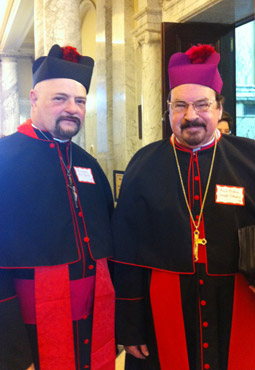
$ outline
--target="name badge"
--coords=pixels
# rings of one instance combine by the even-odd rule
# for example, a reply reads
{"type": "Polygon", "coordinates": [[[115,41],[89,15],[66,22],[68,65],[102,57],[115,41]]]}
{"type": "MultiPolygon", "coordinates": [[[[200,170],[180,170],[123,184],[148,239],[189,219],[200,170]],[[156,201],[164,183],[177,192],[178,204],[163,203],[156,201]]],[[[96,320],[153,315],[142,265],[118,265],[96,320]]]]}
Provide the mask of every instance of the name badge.
{"type": "Polygon", "coordinates": [[[95,184],[95,181],[93,176],[92,171],[90,168],[74,167],[75,172],[77,177],[80,183],[81,182],[95,184]]]}
{"type": "Polygon", "coordinates": [[[245,206],[245,189],[242,187],[229,186],[221,185],[216,185],[216,203],[245,206]]]}

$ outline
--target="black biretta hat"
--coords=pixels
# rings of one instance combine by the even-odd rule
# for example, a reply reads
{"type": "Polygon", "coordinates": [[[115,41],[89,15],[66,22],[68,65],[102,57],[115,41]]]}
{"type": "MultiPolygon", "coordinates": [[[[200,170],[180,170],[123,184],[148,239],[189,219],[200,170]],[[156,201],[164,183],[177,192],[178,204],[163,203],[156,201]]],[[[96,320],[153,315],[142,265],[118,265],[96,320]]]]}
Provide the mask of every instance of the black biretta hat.
{"type": "Polygon", "coordinates": [[[48,79],[63,78],[72,79],[77,81],[83,85],[88,93],[90,85],[94,64],[94,60],[87,56],[83,56],[78,53],[75,48],[68,46],[61,48],[58,44],[54,44],[50,50],[48,56],[41,57],[34,61],[33,66],[33,86],[42,81],[48,79]]]}

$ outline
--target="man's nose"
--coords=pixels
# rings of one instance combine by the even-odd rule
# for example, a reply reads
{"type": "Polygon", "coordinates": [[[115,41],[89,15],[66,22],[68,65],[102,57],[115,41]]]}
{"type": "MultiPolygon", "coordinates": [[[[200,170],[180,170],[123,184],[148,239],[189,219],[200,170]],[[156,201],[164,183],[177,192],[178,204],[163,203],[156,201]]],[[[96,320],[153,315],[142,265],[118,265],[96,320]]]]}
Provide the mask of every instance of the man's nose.
{"type": "Polygon", "coordinates": [[[185,115],[185,119],[191,121],[197,118],[198,116],[198,115],[192,104],[189,104],[186,110],[185,115]]]}
{"type": "Polygon", "coordinates": [[[74,99],[70,98],[71,99],[68,99],[66,103],[65,110],[70,113],[73,114],[77,112],[77,105],[74,99]]]}

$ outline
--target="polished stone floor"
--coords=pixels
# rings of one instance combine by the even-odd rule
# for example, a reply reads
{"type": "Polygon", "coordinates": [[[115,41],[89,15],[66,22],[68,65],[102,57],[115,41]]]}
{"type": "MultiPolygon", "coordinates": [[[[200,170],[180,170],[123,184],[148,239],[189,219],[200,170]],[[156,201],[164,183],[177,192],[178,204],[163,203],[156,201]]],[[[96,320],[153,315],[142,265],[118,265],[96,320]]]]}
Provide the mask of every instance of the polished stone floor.
{"type": "Polygon", "coordinates": [[[125,355],[125,351],[122,351],[120,355],[117,357],[116,362],[116,369],[114,370],[124,370],[124,365],[125,355]]]}

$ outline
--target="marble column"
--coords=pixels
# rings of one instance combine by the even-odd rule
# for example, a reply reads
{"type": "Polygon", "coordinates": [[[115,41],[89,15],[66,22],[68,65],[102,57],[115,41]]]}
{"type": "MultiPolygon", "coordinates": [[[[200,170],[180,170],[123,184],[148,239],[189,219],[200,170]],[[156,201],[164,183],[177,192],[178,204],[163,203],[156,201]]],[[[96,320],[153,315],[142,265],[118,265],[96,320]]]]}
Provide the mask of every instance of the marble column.
{"type": "MultiPolygon", "coordinates": [[[[34,18],[35,40],[35,59],[43,55],[47,55],[52,45],[57,44],[61,46],[69,45],[77,48],[77,51],[81,53],[81,31],[80,8],[80,0],[35,0],[35,14],[34,18]]],[[[84,125],[79,133],[72,140],[85,149],[85,129],[84,125]]]]}
{"type": "Polygon", "coordinates": [[[15,57],[9,56],[0,56],[1,60],[1,117],[0,136],[5,135],[3,136],[9,135],[17,131],[17,127],[19,124],[19,99],[18,88],[17,65],[17,61],[15,57]]]}
{"type": "Polygon", "coordinates": [[[142,144],[143,146],[162,138],[161,105],[162,94],[161,89],[161,22],[161,9],[158,0],[142,0],[143,6],[147,3],[147,6],[141,8],[135,16],[137,24],[134,34],[135,38],[136,48],[140,48],[141,60],[140,73],[141,71],[141,93],[142,115],[142,144]]]}
{"type": "Polygon", "coordinates": [[[34,51],[35,59],[46,54],[45,48],[44,35],[44,0],[34,0],[34,51]]]}
{"type": "Polygon", "coordinates": [[[80,10],[79,6],[81,1],[77,0],[35,0],[35,58],[47,54],[52,45],[56,43],[60,44],[61,46],[70,45],[77,48],[78,51],[81,52],[81,33],[80,10]]]}
{"type": "Polygon", "coordinates": [[[112,13],[111,0],[97,0],[96,38],[96,78],[97,87],[96,98],[97,120],[97,158],[99,162],[111,183],[113,178],[112,173],[113,148],[112,133],[113,130],[112,125],[112,46],[112,13]]]}
{"type": "Polygon", "coordinates": [[[113,90],[113,131],[114,153],[114,164],[116,170],[124,170],[130,159],[137,150],[139,145],[138,132],[138,124],[137,120],[138,114],[138,110],[136,100],[136,76],[135,53],[132,34],[134,27],[134,22],[133,18],[134,10],[134,4],[133,0],[113,0],[112,5],[112,56],[113,90]]]}

